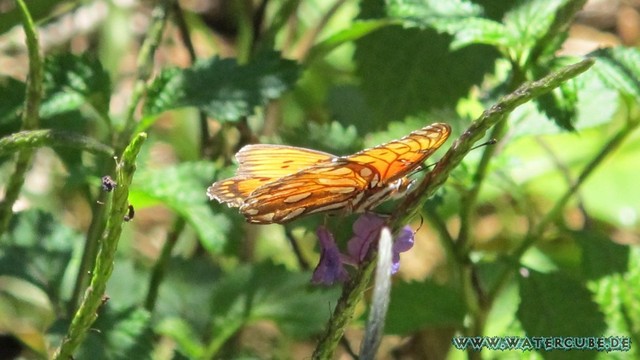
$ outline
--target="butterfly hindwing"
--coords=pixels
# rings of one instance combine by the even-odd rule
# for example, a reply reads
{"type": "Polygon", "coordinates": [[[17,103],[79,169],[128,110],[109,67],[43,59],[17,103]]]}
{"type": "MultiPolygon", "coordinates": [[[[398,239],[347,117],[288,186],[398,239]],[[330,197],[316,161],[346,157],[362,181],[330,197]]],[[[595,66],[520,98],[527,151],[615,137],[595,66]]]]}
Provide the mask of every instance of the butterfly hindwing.
{"type": "Polygon", "coordinates": [[[362,165],[354,164],[330,163],[308,168],[263,186],[254,191],[245,201],[240,210],[247,218],[249,222],[260,223],[282,223],[290,221],[300,216],[313,213],[349,209],[363,196],[369,181],[358,174],[358,170],[362,165]]]}

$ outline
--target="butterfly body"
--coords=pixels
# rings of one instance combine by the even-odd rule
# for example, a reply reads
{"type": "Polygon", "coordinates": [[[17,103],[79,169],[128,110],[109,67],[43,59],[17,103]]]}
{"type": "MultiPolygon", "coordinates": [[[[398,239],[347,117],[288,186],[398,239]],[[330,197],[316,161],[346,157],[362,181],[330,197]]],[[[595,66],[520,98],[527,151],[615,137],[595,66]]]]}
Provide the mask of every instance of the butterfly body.
{"type": "Polygon", "coordinates": [[[235,177],[214,183],[207,191],[210,198],[239,209],[249,222],[258,224],[285,223],[304,215],[326,212],[362,212],[372,209],[392,196],[406,191],[411,182],[406,176],[416,168],[446,140],[450,133],[450,128],[447,124],[437,123],[425,127],[397,140],[347,156],[336,156],[323,152],[287,146],[258,144],[245,146],[235,155],[240,164],[235,177]]]}

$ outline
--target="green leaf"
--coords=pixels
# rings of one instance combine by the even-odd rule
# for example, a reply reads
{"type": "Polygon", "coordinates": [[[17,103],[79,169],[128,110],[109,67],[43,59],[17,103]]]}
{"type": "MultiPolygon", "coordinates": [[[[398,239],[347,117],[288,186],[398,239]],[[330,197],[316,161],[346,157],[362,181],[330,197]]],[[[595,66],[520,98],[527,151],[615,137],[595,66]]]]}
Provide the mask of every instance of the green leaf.
{"type": "Polygon", "coordinates": [[[598,336],[602,334],[606,327],[603,314],[592,299],[592,295],[584,284],[560,272],[545,274],[528,269],[528,276],[519,278],[520,294],[521,302],[517,314],[523,328],[528,336],[598,336]]]}
{"type": "Polygon", "coordinates": [[[26,89],[24,83],[10,77],[0,77],[0,93],[4,95],[0,97],[0,136],[2,136],[18,130],[20,128],[19,117],[19,112],[22,108],[26,89]]]}
{"type": "Polygon", "coordinates": [[[612,241],[610,237],[604,233],[596,230],[580,231],[572,233],[578,244],[582,249],[582,260],[581,264],[583,273],[587,279],[596,279],[616,273],[623,273],[627,271],[630,251],[629,247],[618,244],[612,241]]]}
{"type": "MultiPolygon", "coordinates": [[[[31,349],[36,351],[45,358],[46,350],[45,330],[53,323],[55,317],[54,307],[46,293],[35,285],[22,279],[14,277],[0,275],[0,333],[5,334],[11,334],[25,343],[29,345],[31,349]]],[[[6,356],[6,352],[0,352],[6,356]]]]}
{"type": "Polygon", "coordinates": [[[210,116],[220,120],[229,121],[234,121],[254,113],[255,108],[266,104],[268,100],[275,99],[291,88],[297,80],[299,71],[298,65],[293,61],[283,59],[277,52],[262,53],[247,64],[243,65],[238,64],[236,59],[222,59],[215,57],[198,63],[192,67],[184,70],[169,69],[164,71],[154,82],[148,91],[148,98],[144,108],[145,116],[157,114],[163,111],[186,106],[194,106],[203,110],[210,116]]]}
{"type": "Polygon", "coordinates": [[[391,0],[386,2],[386,6],[388,15],[393,18],[398,18],[418,25],[429,26],[436,24],[445,19],[449,19],[453,21],[475,16],[480,16],[483,8],[470,1],[462,0],[438,1],[440,0],[391,0]]]}
{"type": "MultiPolygon", "coordinates": [[[[571,126],[576,129],[582,131],[610,122],[619,107],[619,95],[604,84],[594,72],[589,71],[560,86],[570,92],[567,101],[561,98],[558,100],[562,105],[553,104],[552,106],[566,106],[569,113],[573,107],[575,119],[566,114],[571,126]],[[573,96],[578,96],[574,103],[572,99],[573,96]],[[575,91],[575,95],[570,93],[575,91]]],[[[554,116],[554,111],[563,111],[546,109],[541,103],[545,100],[524,104],[515,110],[509,118],[512,139],[525,136],[557,133],[566,128],[560,125],[554,116]]],[[[554,102],[557,96],[554,91],[553,100],[546,100],[554,102]]]]}
{"type": "Polygon", "coordinates": [[[44,81],[45,95],[40,111],[41,117],[45,118],[79,109],[85,104],[89,104],[101,116],[105,118],[108,116],[111,90],[111,83],[109,75],[98,60],[86,55],[79,56],[68,53],[64,53],[47,59],[45,63],[45,77],[44,81]]]}
{"type": "Polygon", "coordinates": [[[229,334],[229,330],[239,329],[242,325],[261,320],[273,320],[289,336],[297,338],[306,338],[321,331],[331,311],[322,311],[323,305],[335,303],[338,295],[337,290],[318,289],[313,291],[309,289],[310,274],[289,272],[284,267],[266,263],[252,267],[244,266],[235,269],[214,285],[213,296],[211,304],[214,318],[214,333],[225,333],[229,334]]]}
{"type": "Polygon", "coordinates": [[[617,47],[615,48],[602,49],[594,52],[591,55],[597,58],[596,64],[594,65],[593,70],[608,86],[617,90],[626,96],[636,99],[640,98],[640,50],[633,48],[617,47]]]}
{"type": "Polygon", "coordinates": [[[440,327],[461,327],[466,311],[465,306],[460,293],[450,287],[439,285],[431,281],[420,282],[401,283],[393,287],[391,293],[391,300],[388,311],[385,332],[389,334],[405,335],[421,329],[440,327]]]}
{"type": "Polygon", "coordinates": [[[575,131],[574,123],[575,123],[577,116],[576,107],[578,100],[578,94],[574,82],[569,81],[561,85],[552,91],[536,98],[534,101],[538,108],[538,110],[545,114],[550,119],[551,119],[561,128],[568,131],[575,131]]]}
{"type": "Polygon", "coordinates": [[[80,244],[83,237],[56,221],[52,215],[39,210],[30,210],[15,214],[12,219],[8,231],[0,239],[0,275],[9,275],[25,279],[37,285],[46,291],[54,303],[60,302],[63,278],[71,259],[74,244],[80,244]]]}
{"type": "Polygon", "coordinates": [[[211,183],[215,173],[215,166],[208,162],[186,162],[175,167],[153,170],[144,170],[139,172],[134,179],[130,194],[130,201],[134,207],[143,207],[151,200],[159,201],[178,213],[195,229],[204,247],[211,252],[220,252],[227,240],[227,236],[231,228],[229,220],[223,214],[213,214],[206,193],[206,189],[211,183]]]}
{"type": "Polygon", "coordinates": [[[151,359],[153,352],[153,335],[150,325],[150,313],[140,308],[132,307],[121,309],[116,309],[107,303],[101,310],[100,315],[92,327],[96,331],[89,331],[88,335],[77,353],[77,358],[114,360],[121,359],[151,359]]]}
{"type": "MultiPolygon", "coordinates": [[[[640,281],[640,249],[636,247],[630,247],[629,266],[627,272],[623,274],[615,273],[609,275],[592,282],[589,287],[595,292],[595,299],[598,303],[606,316],[608,327],[606,335],[619,336],[632,336],[632,341],[637,340],[638,329],[640,329],[640,308],[636,305],[640,303],[640,289],[637,285],[640,281]]],[[[638,358],[638,348],[632,345],[630,351],[625,358],[638,358]]]]}
{"type": "MultiPolygon", "coordinates": [[[[171,258],[167,268],[169,269],[159,290],[158,299],[155,314],[160,318],[178,318],[185,321],[189,330],[197,334],[204,334],[210,330],[211,319],[207,310],[210,304],[213,287],[220,279],[222,275],[221,270],[206,256],[187,259],[176,257],[171,258]]],[[[194,344],[198,341],[202,341],[205,336],[201,335],[199,339],[194,339],[194,344]]],[[[179,336],[189,336],[183,333],[179,336]]]]}
{"type": "Polygon", "coordinates": [[[423,28],[430,27],[440,32],[451,34],[454,38],[451,44],[451,49],[456,50],[472,44],[485,44],[497,46],[507,46],[509,37],[505,26],[495,21],[479,17],[482,13],[482,7],[468,1],[457,0],[453,1],[424,0],[420,1],[394,0],[387,3],[387,12],[390,17],[401,20],[404,27],[419,27],[423,28]]]}
{"type": "Polygon", "coordinates": [[[401,120],[410,115],[414,115],[435,108],[453,107],[459,99],[467,95],[471,86],[480,83],[486,73],[492,71],[496,54],[491,48],[480,46],[472,46],[453,52],[449,51],[451,40],[450,36],[436,33],[432,30],[405,29],[396,26],[384,28],[358,41],[355,56],[363,92],[375,116],[371,121],[371,126],[380,128],[389,121],[401,120]]]}
{"type": "Polygon", "coordinates": [[[389,25],[393,23],[385,19],[380,19],[378,20],[364,20],[352,22],[348,28],[343,29],[337,33],[330,36],[321,42],[313,46],[310,51],[307,62],[322,58],[336,48],[346,43],[354,41],[381,28],[389,25]]]}
{"type": "Polygon", "coordinates": [[[537,57],[531,60],[532,50],[535,57],[551,53],[559,48],[564,40],[564,36],[559,33],[566,30],[566,26],[576,11],[575,7],[584,2],[573,0],[529,0],[521,2],[504,16],[504,23],[510,36],[509,44],[515,52],[513,59],[519,61],[522,66],[529,60],[537,61],[537,57]]]}

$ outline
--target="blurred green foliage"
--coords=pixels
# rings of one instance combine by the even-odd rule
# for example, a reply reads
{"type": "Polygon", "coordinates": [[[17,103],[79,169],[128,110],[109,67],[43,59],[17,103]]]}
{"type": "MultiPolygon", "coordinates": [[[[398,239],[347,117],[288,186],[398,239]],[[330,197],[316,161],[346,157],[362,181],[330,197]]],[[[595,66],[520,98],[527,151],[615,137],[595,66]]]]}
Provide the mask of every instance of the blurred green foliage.
{"type": "MultiPolygon", "coordinates": [[[[291,358],[309,357],[337,302],[339,288],[312,287],[310,270],[319,258],[314,229],[327,223],[342,246],[351,235],[352,217],[316,215],[285,225],[249,226],[236,210],[208,201],[205,190],[213,182],[234,175],[234,153],[245,144],[259,142],[302,146],[344,155],[397,138],[435,121],[452,125],[452,138],[426,165],[434,163],[481,112],[523,84],[580,60],[579,56],[557,55],[584,0],[477,1],[396,0],[247,2],[228,1],[209,13],[182,8],[172,0],[154,6],[171,14],[154,56],[115,63],[112,54],[127,54],[153,35],[146,32],[122,31],[122,18],[141,17],[154,22],[149,2],[126,8],[114,2],[92,30],[79,30],[61,46],[45,49],[44,90],[40,109],[41,127],[92,138],[119,151],[141,130],[150,134],[138,158],[128,202],[135,207],[135,219],[125,223],[113,272],[96,322],[74,355],[76,359],[291,358]],[[198,58],[187,61],[184,38],[192,39],[198,58]],[[154,69],[149,79],[140,77],[145,65],[154,69]],[[112,33],[124,34],[120,42],[105,40],[112,33]]],[[[415,259],[406,257],[392,289],[385,340],[409,358],[564,358],[638,357],[635,345],[629,353],[460,351],[451,346],[451,336],[625,336],[640,344],[638,261],[640,189],[636,184],[640,151],[637,127],[640,122],[640,51],[630,46],[592,51],[596,64],[587,72],[512,112],[491,134],[499,143],[474,150],[421,212],[416,238],[415,259]],[[415,346],[399,348],[398,334],[415,346]]],[[[111,198],[100,188],[100,177],[114,174],[115,160],[106,155],[66,148],[46,139],[34,159],[7,231],[0,235],[0,335],[17,339],[25,358],[49,358],[64,338],[85,292],[101,242],[111,198]]],[[[20,130],[27,73],[21,78],[0,76],[0,138],[20,130]]],[[[27,3],[44,32],[66,16],[79,16],[86,3],[40,1],[27,3]]],[[[21,23],[12,9],[0,15],[0,36],[21,23]]],[[[0,157],[0,189],[13,175],[13,157],[0,157]]],[[[355,333],[363,328],[367,299],[351,324],[355,333]]],[[[28,58],[18,50],[3,50],[2,57],[28,58]]]]}

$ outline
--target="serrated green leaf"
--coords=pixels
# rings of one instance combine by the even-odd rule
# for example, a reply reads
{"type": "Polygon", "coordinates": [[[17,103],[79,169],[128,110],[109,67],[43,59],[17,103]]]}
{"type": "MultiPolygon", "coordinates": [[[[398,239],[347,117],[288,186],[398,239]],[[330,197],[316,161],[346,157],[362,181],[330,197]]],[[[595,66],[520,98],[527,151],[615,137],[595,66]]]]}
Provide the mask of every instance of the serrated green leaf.
{"type": "Polygon", "coordinates": [[[529,269],[528,276],[519,278],[520,294],[521,302],[517,314],[523,328],[528,336],[598,336],[602,334],[606,327],[603,314],[592,299],[592,294],[587,289],[584,284],[560,272],[545,274],[529,269]]]}
{"type": "Polygon", "coordinates": [[[603,82],[625,95],[636,99],[640,98],[640,50],[633,48],[617,47],[615,48],[602,49],[592,53],[591,56],[598,58],[592,70],[599,75],[603,82]]]}
{"type": "Polygon", "coordinates": [[[568,82],[561,85],[552,91],[536,98],[534,101],[538,108],[538,110],[545,114],[550,119],[551,119],[561,128],[568,131],[575,131],[574,124],[577,118],[576,107],[578,101],[577,94],[577,90],[574,82],[568,82]]]}
{"type": "Polygon", "coordinates": [[[111,92],[111,82],[108,74],[99,61],[86,55],[77,56],[70,53],[64,53],[47,59],[45,63],[45,73],[44,82],[45,96],[39,113],[43,118],[78,110],[83,104],[90,104],[97,113],[106,118],[108,115],[111,92]]]}
{"type": "Polygon", "coordinates": [[[90,331],[77,353],[77,358],[89,358],[99,360],[151,359],[153,351],[153,334],[151,330],[150,313],[145,310],[133,307],[122,309],[115,309],[108,304],[100,310],[100,315],[92,327],[96,331],[90,331]]]}
{"type": "Polygon", "coordinates": [[[430,281],[421,282],[401,283],[393,287],[391,293],[391,300],[387,316],[386,333],[391,334],[405,335],[421,329],[440,327],[461,327],[466,311],[465,306],[460,293],[450,287],[439,285],[430,281]]]}
{"type": "Polygon", "coordinates": [[[415,115],[434,108],[453,107],[459,99],[467,95],[470,87],[481,82],[485,74],[492,70],[496,54],[491,48],[480,46],[472,46],[453,52],[449,50],[451,38],[447,35],[439,34],[432,30],[404,29],[395,26],[382,29],[358,41],[355,56],[363,92],[375,117],[371,120],[372,126],[379,128],[390,121],[401,120],[410,115],[415,115]]]}
{"type": "Polygon", "coordinates": [[[580,231],[572,233],[577,243],[582,249],[582,269],[584,276],[588,279],[596,279],[616,273],[625,273],[628,269],[629,253],[630,251],[628,246],[624,246],[613,242],[611,238],[605,234],[595,230],[588,231],[580,231]]]}
{"type": "Polygon", "coordinates": [[[130,201],[135,208],[137,200],[143,203],[144,198],[157,200],[183,216],[195,230],[206,249],[213,252],[220,252],[225,244],[231,225],[229,220],[223,214],[215,214],[211,211],[206,194],[206,189],[211,183],[216,170],[212,163],[204,162],[187,162],[174,167],[156,170],[142,170],[135,176],[130,195],[130,201]]]}
{"type": "Polygon", "coordinates": [[[144,115],[148,116],[179,107],[194,106],[204,110],[210,116],[223,121],[235,121],[243,117],[253,114],[255,108],[266,104],[268,100],[275,99],[294,85],[298,78],[299,68],[295,62],[281,58],[278,52],[269,52],[261,54],[247,64],[243,65],[238,64],[236,59],[222,59],[215,57],[198,63],[192,67],[181,71],[170,69],[163,72],[151,86],[144,109],[144,115]]]}

